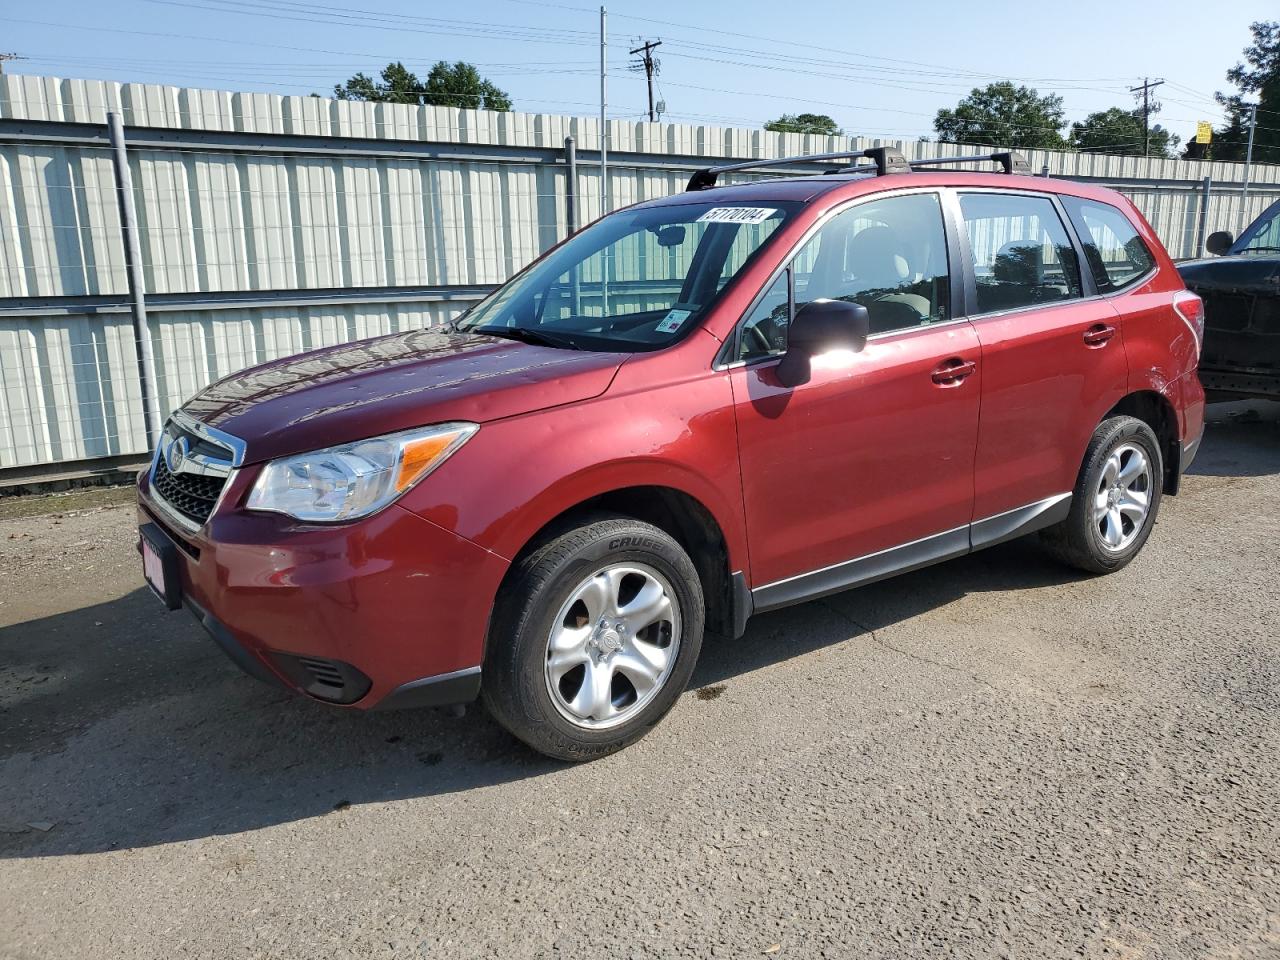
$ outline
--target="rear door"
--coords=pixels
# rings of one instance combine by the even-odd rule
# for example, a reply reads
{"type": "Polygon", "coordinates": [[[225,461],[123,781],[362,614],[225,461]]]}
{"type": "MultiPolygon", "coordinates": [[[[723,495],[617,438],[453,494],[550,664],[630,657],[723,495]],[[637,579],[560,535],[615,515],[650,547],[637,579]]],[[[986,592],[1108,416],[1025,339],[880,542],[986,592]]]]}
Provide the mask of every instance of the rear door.
{"type": "Polygon", "coordinates": [[[1098,293],[1087,271],[1081,269],[1081,250],[1068,227],[1064,209],[1053,194],[964,189],[957,194],[962,240],[967,249],[966,296],[970,319],[982,346],[983,393],[975,466],[974,545],[998,538],[1008,525],[1002,521],[982,522],[1004,515],[1021,523],[1052,520],[1066,509],[1090,437],[1103,416],[1127,392],[1128,368],[1117,311],[1098,293]]]}

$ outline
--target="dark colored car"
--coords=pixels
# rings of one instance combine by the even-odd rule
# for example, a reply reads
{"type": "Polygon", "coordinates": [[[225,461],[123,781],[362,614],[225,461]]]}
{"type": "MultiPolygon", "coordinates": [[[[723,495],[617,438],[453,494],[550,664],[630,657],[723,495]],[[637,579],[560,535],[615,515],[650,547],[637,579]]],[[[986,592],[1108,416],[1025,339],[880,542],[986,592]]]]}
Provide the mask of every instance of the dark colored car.
{"type": "Polygon", "coordinates": [[[1266,209],[1236,240],[1228,231],[1211,234],[1205,245],[1218,256],[1182,262],[1177,267],[1188,287],[1202,298],[1205,308],[1205,342],[1199,370],[1201,380],[1212,401],[1255,398],[1280,400],[1280,200],[1266,209]]]}
{"type": "Polygon", "coordinates": [[[1108,189],[1026,176],[918,170],[883,148],[857,155],[875,161],[843,172],[715,187],[719,169],[699,172],[687,192],[616,211],[563,242],[448,327],[401,333],[274,361],[215,382],[174,413],[138,490],[144,574],[170,608],[187,607],[238,665],[257,677],[330,703],[365,709],[450,704],[480,697],[502,725],[539,750],[571,760],[597,757],[642,737],[674,703],[692,674],[705,629],[739,638],[750,615],[865,584],[1036,531],[1066,563],[1100,574],[1125,566],[1147,541],[1163,494],[1174,494],[1202,436],[1203,392],[1196,375],[1203,314],[1150,228],[1128,201],[1108,189]]]}

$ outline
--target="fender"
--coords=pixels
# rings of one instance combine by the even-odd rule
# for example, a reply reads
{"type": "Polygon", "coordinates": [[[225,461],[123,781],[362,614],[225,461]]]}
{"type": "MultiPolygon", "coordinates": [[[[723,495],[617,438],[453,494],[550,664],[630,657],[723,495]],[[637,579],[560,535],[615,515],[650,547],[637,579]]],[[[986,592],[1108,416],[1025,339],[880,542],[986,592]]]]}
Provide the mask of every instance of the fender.
{"type": "Polygon", "coordinates": [[[410,510],[504,558],[512,561],[539,531],[558,516],[604,493],[648,486],[672,489],[697,501],[717,523],[725,540],[732,571],[748,569],[736,427],[730,386],[723,373],[708,369],[696,376],[655,383],[660,354],[641,362],[624,364],[622,372],[632,375],[596,399],[485,424],[450,460],[400,501],[410,510]]]}
{"type": "Polygon", "coordinates": [[[628,489],[647,487],[671,490],[691,498],[711,516],[724,536],[732,570],[746,569],[746,545],[741,522],[741,510],[734,511],[717,488],[706,479],[686,467],[646,458],[636,458],[609,462],[564,478],[525,505],[518,522],[507,526],[492,545],[481,543],[486,549],[512,560],[535,535],[561,515],[588,501],[604,495],[628,489]]]}

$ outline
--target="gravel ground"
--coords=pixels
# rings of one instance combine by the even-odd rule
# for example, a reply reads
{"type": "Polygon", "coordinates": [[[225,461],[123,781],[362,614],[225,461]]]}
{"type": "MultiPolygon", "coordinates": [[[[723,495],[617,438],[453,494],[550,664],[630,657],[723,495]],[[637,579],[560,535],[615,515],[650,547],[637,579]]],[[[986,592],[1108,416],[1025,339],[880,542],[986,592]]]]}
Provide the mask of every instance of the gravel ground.
{"type": "Polygon", "coordinates": [[[574,768],[531,756],[475,710],[458,719],[431,712],[364,716],[338,712],[271,690],[239,674],[185,614],[166,614],[140,586],[132,510],[117,505],[0,522],[0,956],[16,958],[355,957],[1115,957],[1280,958],[1280,583],[1280,418],[1272,406],[1217,408],[1200,460],[1137,563],[1111,578],[1079,578],[1049,563],[1031,543],[1013,543],[903,578],[755,619],[743,641],[709,639],[692,689],[653,735],[616,757],[574,768]]]}

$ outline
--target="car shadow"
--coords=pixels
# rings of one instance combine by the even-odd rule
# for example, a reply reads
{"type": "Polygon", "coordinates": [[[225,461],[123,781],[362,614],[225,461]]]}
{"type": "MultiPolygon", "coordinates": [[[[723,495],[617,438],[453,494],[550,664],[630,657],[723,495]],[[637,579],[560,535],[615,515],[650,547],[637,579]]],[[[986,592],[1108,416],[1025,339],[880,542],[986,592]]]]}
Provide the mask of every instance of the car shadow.
{"type": "MultiPolygon", "coordinates": [[[[540,757],[513,740],[478,707],[457,718],[439,710],[361,713],[328,707],[262,684],[240,673],[187,615],[165,613],[145,588],[117,600],[10,627],[0,634],[0,858],[58,856],[137,847],[229,834],[343,812],[345,807],[456,792],[552,773],[566,765],[540,757]]],[[[1033,544],[1014,543],[865,589],[753,618],[743,639],[707,636],[692,686],[705,688],[937,608],[973,591],[1033,588],[1066,581],[1073,575],[1041,556],[1033,544]]]]}
{"type": "Polygon", "coordinates": [[[1270,475],[1280,473],[1280,402],[1253,400],[1211,404],[1206,409],[1206,431],[1202,447],[1188,473],[1193,476],[1236,478],[1270,475]]]}
{"type": "MultiPolygon", "coordinates": [[[[239,672],[185,613],[168,614],[143,587],[115,600],[12,626],[0,631],[0,858],[45,857],[134,848],[248,831],[325,816],[341,816],[346,807],[458,792],[556,773],[566,765],[540,757],[513,740],[478,708],[457,719],[439,710],[362,714],[328,707],[259,683],[239,672]]],[[[1021,540],[869,587],[753,618],[743,639],[708,636],[691,686],[707,696],[726,681],[937,610],[973,592],[1035,590],[1081,578],[1048,558],[1033,540],[1021,540]]],[[[1216,411],[1194,471],[1202,476],[1245,477],[1280,472],[1280,446],[1273,421],[1219,417],[1216,411]]]]}

